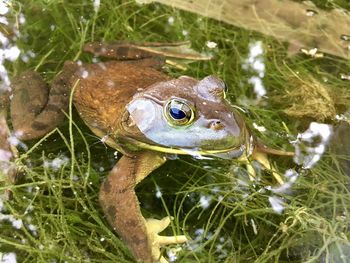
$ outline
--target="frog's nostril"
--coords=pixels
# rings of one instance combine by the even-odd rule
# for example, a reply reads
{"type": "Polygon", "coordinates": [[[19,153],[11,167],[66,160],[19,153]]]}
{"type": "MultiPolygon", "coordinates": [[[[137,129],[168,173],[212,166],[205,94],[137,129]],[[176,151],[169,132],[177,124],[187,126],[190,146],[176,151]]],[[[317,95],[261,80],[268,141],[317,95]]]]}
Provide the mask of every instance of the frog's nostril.
{"type": "Polygon", "coordinates": [[[210,128],[214,130],[220,130],[224,128],[224,126],[221,121],[217,120],[215,120],[210,123],[210,128]]]}

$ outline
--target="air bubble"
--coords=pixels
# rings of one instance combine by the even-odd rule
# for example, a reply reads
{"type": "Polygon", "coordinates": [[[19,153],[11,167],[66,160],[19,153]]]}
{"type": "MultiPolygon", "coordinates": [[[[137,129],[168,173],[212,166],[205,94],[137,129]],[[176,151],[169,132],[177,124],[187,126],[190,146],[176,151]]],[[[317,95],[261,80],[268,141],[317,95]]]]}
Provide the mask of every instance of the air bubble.
{"type": "Polygon", "coordinates": [[[306,10],[306,15],[310,17],[312,17],[318,14],[317,11],[309,9],[306,10]]]}
{"type": "Polygon", "coordinates": [[[340,36],[340,39],[344,41],[350,41],[350,35],[346,35],[344,34],[340,36]]]}

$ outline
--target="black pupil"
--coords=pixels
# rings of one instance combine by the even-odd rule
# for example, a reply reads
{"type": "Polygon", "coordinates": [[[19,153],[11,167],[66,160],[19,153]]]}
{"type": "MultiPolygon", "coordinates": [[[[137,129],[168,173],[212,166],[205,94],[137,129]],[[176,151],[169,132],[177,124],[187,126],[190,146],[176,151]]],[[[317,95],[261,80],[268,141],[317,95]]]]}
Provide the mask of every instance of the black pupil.
{"type": "Polygon", "coordinates": [[[174,119],[179,120],[184,119],[186,116],[185,112],[178,108],[176,108],[172,107],[171,109],[170,107],[170,114],[174,119]]]}

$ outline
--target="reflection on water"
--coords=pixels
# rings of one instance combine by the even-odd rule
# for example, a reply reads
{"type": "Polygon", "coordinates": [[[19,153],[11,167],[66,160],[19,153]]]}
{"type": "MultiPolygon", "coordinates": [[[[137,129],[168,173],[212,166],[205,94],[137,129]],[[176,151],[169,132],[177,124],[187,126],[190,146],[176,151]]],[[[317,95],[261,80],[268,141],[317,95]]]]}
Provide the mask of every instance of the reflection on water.
{"type": "Polygon", "coordinates": [[[340,74],[340,78],[343,80],[348,80],[349,82],[350,78],[350,74],[342,74],[344,73],[340,74]]]}
{"type": "Polygon", "coordinates": [[[277,213],[282,213],[285,208],[285,203],[284,205],[283,199],[279,198],[281,197],[274,196],[270,196],[269,199],[269,201],[273,210],[277,213]]]}
{"type": "Polygon", "coordinates": [[[294,161],[298,164],[303,166],[303,168],[308,169],[312,168],[321,158],[325,151],[328,143],[331,138],[332,132],[333,130],[331,125],[313,122],[311,122],[309,128],[304,132],[297,135],[297,140],[293,142],[295,149],[295,154],[294,161]]]}
{"type": "Polygon", "coordinates": [[[292,169],[288,169],[284,174],[283,180],[284,178],[284,184],[278,186],[274,186],[274,187],[269,186],[266,188],[274,193],[281,194],[287,194],[291,193],[293,184],[295,183],[298,178],[299,174],[294,170],[292,169]]]}
{"type": "MultiPolygon", "coordinates": [[[[4,202],[1,198],[1,195],[0,198],[0,227],[3,222],[7,222],[11,224],[13,228],[17,229],[18,230],[22,228],[23,224],[23,223],[22,219],[18,218],[14,215],[13,214],[9,214],[6,210],[4,206],[4,202]]],[[[0,252],[0,261],[1,259],[1,250],[0,252]]]]}
{"type": "Polygon", "coordinates": [[[257,41],[249,44],[249,52],[248,57],[244,62],[242,66],[244,70],[251,71],[251,72],[253,76],[248,79],[248,83],[254,86],[254,93],[256,94],[256,98],[257,100],[261,99],[265,94],[266,96],[266,90],[263,83],[262,79],[264,78],[265,74],[265,66],[263,54],[264,54],[263,45],[261,41],[257,41]]]}
{"type": "Polygon", "coordinates": [[[0,253],[0,259],[2,260],[1,263],[15,263],[17,262],[16,258],[16,254],[12,252],[10,253],[3,253],[5,254],[0,253]]]}
{"type": "Polygon", "coordinates": [[[49,168],[55,171],[61,170],[62,166],[68,165],[69,161],[69,158],[67,156],[63,155],[60,156],[58,156],[51,160],[49,159],[45,159],[43,163],[43,165],[45,168],[49,168]]]}
{"type": "MultiPolygon", "coordinates": [[[[0,2],[0,25],[8,30],[0,30],[0,41],[1,45],[0,52],[0,76],[1,80],[0,85],[0,95],[5,91],[9,91],[10,87],[10,81],[9,76],[4,64],[7,61],[13,62],[18,58],[20,54],[20,50],[14,43],[15,41],[20,35],[17,27],[9,21],[6,15],[10,10],[9,5],[10,1],[4,0],[0,2]]],[[[18,23],[23,24],[25,21],[24,15],[21,12],[18,23]]]]}
{"type": "Polygon", "coordinates": [[[332,153],[336,155],[336,161],[339,162],[341,170],[347,175],[350,176],[350,110],[344,114],[338,117],[339,123],[335,126],[334,130],[334,134],[330,143],[330,148],[332,153]]]}

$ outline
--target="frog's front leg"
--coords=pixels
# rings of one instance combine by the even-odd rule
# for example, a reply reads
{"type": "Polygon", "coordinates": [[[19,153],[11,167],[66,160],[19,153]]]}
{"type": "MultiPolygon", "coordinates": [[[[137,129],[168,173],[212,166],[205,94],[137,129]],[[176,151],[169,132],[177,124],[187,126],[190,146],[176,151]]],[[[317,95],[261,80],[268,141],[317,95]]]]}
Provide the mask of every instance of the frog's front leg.
{"type": "Polygon", "coordinates": [[[141,181],[146,176],[165,162],[165,158],[154,153],[148,152],[143,152],[130,156],[124,155],[118,162],[102,185],[100,191],[100,202],[109,223],[121,237],[131,250],[136,259],[142,262],[149,263],[160,260],[166,262],[164,258],[160,255],[159,245],[173,243],[181,243],[186,242],[185,236],[171,237],[159,237],[157,233],[161,231],[169,224],[169,220],[165,219],[160,221],[154,220],[145,220],[141,213],[138,200],[134,189],[137,183],[141,181]]]}

